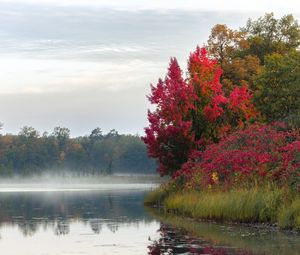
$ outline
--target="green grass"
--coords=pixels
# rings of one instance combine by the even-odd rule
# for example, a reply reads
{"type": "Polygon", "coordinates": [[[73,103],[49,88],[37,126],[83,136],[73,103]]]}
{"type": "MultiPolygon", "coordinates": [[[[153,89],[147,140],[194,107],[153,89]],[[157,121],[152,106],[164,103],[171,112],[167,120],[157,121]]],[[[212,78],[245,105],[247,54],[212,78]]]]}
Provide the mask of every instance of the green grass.
{"type": "Polygon", "coordinates": [[[148,193],[147,194],[145,197],[144,202],[145,205],[159,205],[157,206],[163,205],[164,201],[170,194],[175,192],[176,188],[176,186],[171,183],[173,182],[169,182],[165,184],[164,184],[148,193]]]}
{"type": "Polygon", "coordinates": [[[249,223],[277,223],[280,228],[295,228],[300,230],[300,195],[291,195],[288,191],[274,187],[257,188],[247,189],[237,189],[225,192],[221,191],[174,191],[166,186],[152,192],[146,197],[145,204],[155,204],[163,205],[166,211],[180,215],[200,219],[249,223]]]}
{"type": "Polygon", "coordinates": [[[166,197],[168,196],[168,192],[167,194],[164,189],[160,187],[160,188],[154,190],[150,192],[145,196],[144,200],[144,204],[147,205],[161,205],[166,197]]]}
{"type": "Polygon", "coordinates": [[[296,197],[289,205],[290,206],[285,206],[281,208],[278,214],[278,223],[279,227],[284,228],[294,228],[298,230],[300,230],[300,197],[296,197]]]}
{"type": "Polygon", "coordinates": [[[175,211],[181,214],[193,217],[193,218],[214,219],[241,222],[275,222],[278,209],[281,205],[281,198],[283,194],[281,190],[268,190],[268,191],[256,189],[250,190],[235,190],[227,192],[203,192],[179,193],[175,193],[169,196],[165,201],[166,210],[175,211]]]}

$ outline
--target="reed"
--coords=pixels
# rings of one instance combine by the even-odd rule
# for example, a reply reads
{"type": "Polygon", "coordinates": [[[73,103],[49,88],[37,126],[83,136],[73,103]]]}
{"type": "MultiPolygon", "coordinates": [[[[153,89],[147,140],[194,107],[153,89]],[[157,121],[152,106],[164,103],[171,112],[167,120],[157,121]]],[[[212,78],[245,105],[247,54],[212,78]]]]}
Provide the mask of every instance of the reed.
{"type": "Polygon", "coordinates": [[[226,192],[214,190],[200,191],[175,191],[165,187],[161,188],[150,193],[146,198],[146,204],[158,204],[164,206],[165,211],[180,215],[197,219],[201,219],[247,223],[262,223],[277,224],[281,228],[291,228],[300,229],[300,199],[299,195],[293,195],[287,190],[272,186],[262,188],[258,186],[250,189],[234,189],[226,192]]]}

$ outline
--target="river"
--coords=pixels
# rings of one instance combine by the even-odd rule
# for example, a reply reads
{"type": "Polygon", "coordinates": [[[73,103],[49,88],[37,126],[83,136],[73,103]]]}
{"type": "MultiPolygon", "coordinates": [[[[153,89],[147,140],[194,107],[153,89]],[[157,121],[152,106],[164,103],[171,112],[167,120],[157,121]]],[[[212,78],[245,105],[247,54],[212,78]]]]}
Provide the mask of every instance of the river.
{"type": "Polygon", "coordinates": [[[7,187],[0,186],[0,248],[1,254],[10,255],[48,255],[89,254],[105,255],[118,254],[122,255],[163,254],[215,254],[219,255],[236,254],[244,255],[257,254],[300,254],[300,235],[268,229],[255,227],[250,228],[234,225],[198,222],[170,216],[165,216],[157,211],[148,209],[143,206],[144,195],[154,186],[150,184],[116,184],[112,185],[103,184],[101,185],[88,185],[63,188],[44,187],[31,185],[28,187],[11,185],[7,187]]]}

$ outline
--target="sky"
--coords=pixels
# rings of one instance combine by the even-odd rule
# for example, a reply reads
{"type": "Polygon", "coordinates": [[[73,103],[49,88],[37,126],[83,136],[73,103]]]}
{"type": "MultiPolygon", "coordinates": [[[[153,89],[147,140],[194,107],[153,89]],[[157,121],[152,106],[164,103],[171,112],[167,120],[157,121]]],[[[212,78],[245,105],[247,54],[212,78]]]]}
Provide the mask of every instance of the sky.
{"type": "Polygon", "coordinates": [[[23,126],[32,126],[41,131],[51,132],[55,126],[69,127],[72,136],[88,135],[94,127],[100,127],[105,133],[114,128],[121,133],[143,135],[143,129],[147,124],[147,110],[150,106],[145,96],[149,93],[151,83],[155,84],[160,76],[164,78],[170,57],[176,56],[183,70],[186,68],[186,60],[190,52],[207,42],[211,27],[217,23],[224,24],[236,29],[245,25],[248,18],[255,19],[267,12],[273,11],[278,18],[285,14],[292,14],[300,21],[300,2],[295,0],[275,1],[264,0],[256,1],[214,0],[208,1],[190,0],[37,0],[0,0],[0,122],[4,123],[2,133],[18,133],[23,126]]]}

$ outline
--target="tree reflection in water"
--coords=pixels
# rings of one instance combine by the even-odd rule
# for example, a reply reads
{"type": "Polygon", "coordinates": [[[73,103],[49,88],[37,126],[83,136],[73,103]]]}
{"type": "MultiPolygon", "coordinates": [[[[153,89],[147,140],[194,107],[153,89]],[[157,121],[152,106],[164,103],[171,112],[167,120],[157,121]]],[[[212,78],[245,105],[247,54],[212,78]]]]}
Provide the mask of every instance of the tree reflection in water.
{"type": "Polygon", "coordinates": [[[169,225],[162,223],[159,229],[160,237],[158,240],[153,240],[152,244],[148,247],[149,251],[148,254],[151,255],[162,255],[160,254],[169,255],[175,254],[204,255],[202,254],[211,255],[255,255],[251,251],[241,250],[234,247],[220,246],[214,245],[206,240],[201,239],[193,236],[185,230],[172,227],[169,225]]]}
{"type": "Polygon", "coordinates": [[[69,221],[62,220],[64,221],[57,221],[55,225],[55,234],[58,235],[65,235],[69,233],[70,231],[70,225],[69,221]]]}
{"type": "Polygon", "coordinates": [[[35,224],[37,223],[33,221],[29,221],[17,220],[20,222],[17,224],[19,228],[24,236],[31,236],[36,232],[38,228],[38,224],[35,224]]]}
{"type": "Polygon", "coordinates": [[[45,230],[51,228],[55,235],[66,235],[70,233],[70,225],[74,222],[79,221],[89,226],[95,234],[100,234],[104,226],[113,233],[117,232],[121,224],[140,224],[138,222],[149,223],[154,220],[144,212],[143,203],[144,192],[124,192],[120,193],[100,192],[59,192],[49,193],[45,192],[39,193],[30,193],[0,193],[0,230],[3,225],[17,226],[24,236],[33,236],[41,227],[45,230]]]}
{"type": "Polygon", "coordinates": [[[89,223],[91,228],[93,232],[93,233],[97,234],[101,234],[99,233],[101,232],[103,223],[100,221],[91,219],[89,223]]]}

